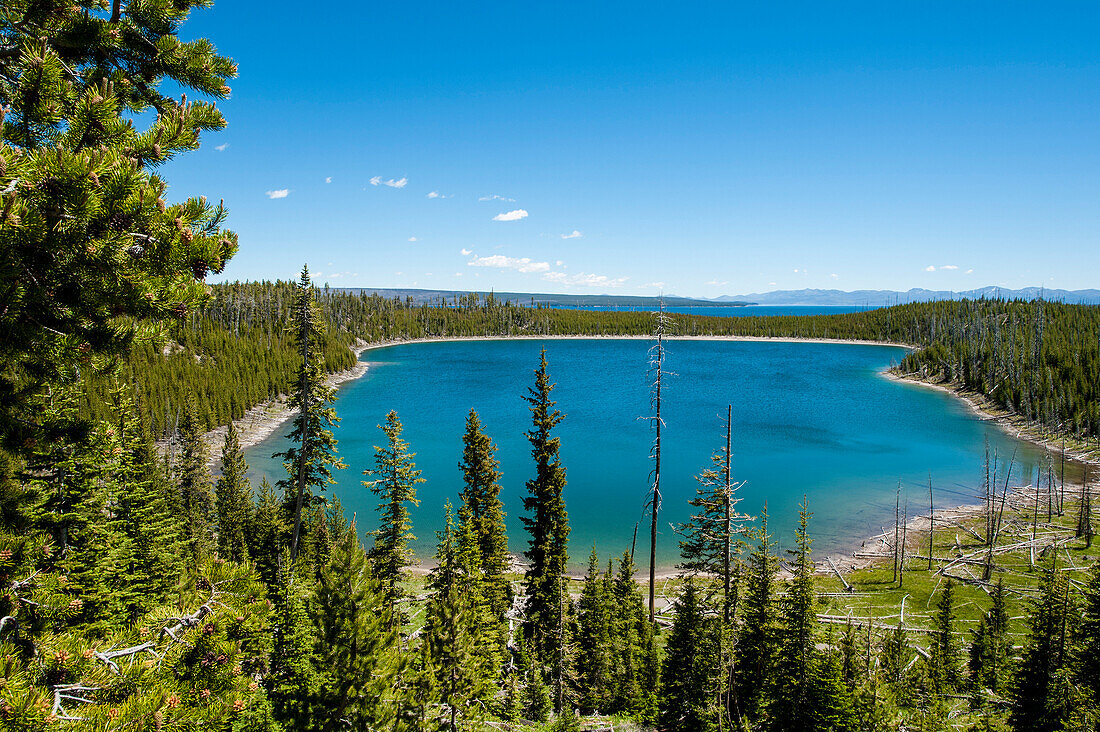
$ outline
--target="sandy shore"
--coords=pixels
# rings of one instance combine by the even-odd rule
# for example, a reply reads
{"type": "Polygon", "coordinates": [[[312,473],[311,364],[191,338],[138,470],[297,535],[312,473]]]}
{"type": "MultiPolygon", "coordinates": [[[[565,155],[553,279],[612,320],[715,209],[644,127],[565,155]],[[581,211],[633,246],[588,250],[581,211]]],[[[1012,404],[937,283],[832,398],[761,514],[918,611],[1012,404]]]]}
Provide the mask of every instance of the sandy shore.
{"type": "MultiPolygon", "coordinates": [[[[1048,435],[1042,434],[1020,416],[1007,413],[978,393],[966,390],[957,384],[932,382],[910,376],[888,372],[883,372],[887,378],[902,383],[936,390],[949,394],[963,402],[980,420],[994,423],[1014,438],[1034,444],[1060,456],[1063,446],[1061,435],[1048,435]]],[[[1075,463],[1093,466],[1100,466],[1100,448],[1094,447],[1086,449],[1067,440],[1065,447],[1067,460],[1075,463]]]]}

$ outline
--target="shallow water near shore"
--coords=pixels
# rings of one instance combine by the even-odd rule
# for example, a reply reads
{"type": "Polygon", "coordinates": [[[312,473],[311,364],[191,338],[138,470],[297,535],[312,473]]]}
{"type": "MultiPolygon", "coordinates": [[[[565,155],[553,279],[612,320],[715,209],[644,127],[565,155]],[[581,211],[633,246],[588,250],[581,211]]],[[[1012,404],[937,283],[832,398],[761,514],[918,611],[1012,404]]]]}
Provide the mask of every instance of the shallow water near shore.
{"type": "MultiPolygon", "coordinates": [[[[767,501],[770,527],[781,547],[791,547],[800,502],[805,494],[813,515],[810,526],[816,556],[849,550],[893,521],[895,491],[899,482],[911,515],[927,511],[929,472],[934,484],[937,508],[976,503],[981,484],[984,440],[1001,458],[1000,479],[1014,450],[1013,486],[1028,482],[1046,454],[982,420],[951,395],[886,379],[880,373],[905,355],[901,347],[815,343],[690,341],[668,343],[663,407],[664,429],[659,564],[670,568],[678,559],[678,538],[670,525],[688,520],[698,474],[723,442],[726,404],[733,405],[733,475],[742,482],[740,511],[758,516],[767,501]]],[[[421,505],[413,510],[415,549],[425,559],[432,555],[446,499],[457,505],[462,476],[458,468],[466,414],[473,407],[498,447],[511,551],[526,549],[521,503],[534,468],[525,434],[531,415],[522,397],[532,383],[540,347],[546,347],[557,407],[566,417],[556,430],[568,479],[565,497],[570,520],[570,564],[583,565],[594,544],[602,558],[629,550],[638,524],[637,560],[648,559],[648,524],[642,510],[652,467],[649,454],[653,434],[648,423],[650,396],[647,340],[550,340],[418,343],[368,350],[361,357],[370,364],[366,375],[341,387],[335,406],[342,420],[337,432],[340,454],[348,465],[331,489],[364,532],[374,527],[377,498],[361,485],[363,469],[373,465],[374,446],[383,442],[379,426],[391,408],[397,411],[426,482],[417,487],[421,505]]],[[[289,422],[268,439],[246,451],[255,485],[264,474],[274,482],[284,471],[271,454],[284,448],[289,422]]]]}

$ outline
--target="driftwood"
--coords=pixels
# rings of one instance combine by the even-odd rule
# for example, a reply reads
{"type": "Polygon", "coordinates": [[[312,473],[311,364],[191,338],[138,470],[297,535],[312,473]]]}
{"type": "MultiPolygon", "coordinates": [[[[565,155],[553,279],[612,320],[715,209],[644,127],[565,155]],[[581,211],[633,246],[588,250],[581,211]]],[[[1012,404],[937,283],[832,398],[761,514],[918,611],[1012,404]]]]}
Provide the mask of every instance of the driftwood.
{"type": "Polygon", "coordinates": [[[827,557],[826,560],[833,571],[842,583],[846,591],[850,593],[854,591],[854,587],[848,583],[848,582],[844,577],[833,561],[831,557],[827,557]]]}

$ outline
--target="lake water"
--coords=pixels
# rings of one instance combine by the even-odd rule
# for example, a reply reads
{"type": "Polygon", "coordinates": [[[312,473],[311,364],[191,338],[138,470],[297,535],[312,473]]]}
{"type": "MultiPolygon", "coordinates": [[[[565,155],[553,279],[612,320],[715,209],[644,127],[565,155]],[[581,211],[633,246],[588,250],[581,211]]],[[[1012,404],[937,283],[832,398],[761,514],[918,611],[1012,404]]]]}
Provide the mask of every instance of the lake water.
{"type": "MultiPolygon", "coordinates": [[[[985,438],[1005,461],[1018,448],[1013,484],[1023,482],[1039,463],[1042,452],[981,421],[949,394],[889,380],[880,373],[905,355],[902,348],[870,345],[675,340],[668,343],[664,400],[663,495],[659,557],[665,567],[677,562],[677,538],[669,525],[687,520],[698,473],[723,441],[726,404],[733,404],[734,477],[745,482],[740,510],[756,515],[767,500],[771,526],[782,547],[791,546],[799,501],[806,495],[812,512],[811,530],[817,555],[851,548],[892,522],[895,492],[899,479],[913,514],[927,509],[927,480],[931,471],[939,507],[976,502],[985,438]]],[[[391,408],[397,411],[426,482],[417,488],[422,504],[412,512],[417,553],[430,558],[447,499],[458,505],[462,437],[467,411],[477,409],[487,432],[498,445],[511,551],[526,549],[521,500],[534,469],[524,431],[531,426],[528,405],[520,398],[532,383],[540,347],[546,346],[557,406],[567,417],[557,429],[568,480],[565,497],[571,523],[570,550],[572,564],[584,563],[593,544],[603,557],[629,548],[637,524],[639,560],[648,553],[648,530],[642,507],[651,469],[649,413],[646,340],[574,339],[419,343],[366,351],[367,375],[341,388],[335,407],[343,421],[337,431],[340,453],[348,467],[333,490],[364,530],[373,528],[377,499],[359,484],[383,435],[377,427],[391,408]]],[[[289,423],[274,437],[247,451],[253,479],[281,477],[282,467],[269,456],[284,446],[289,423]]]]}

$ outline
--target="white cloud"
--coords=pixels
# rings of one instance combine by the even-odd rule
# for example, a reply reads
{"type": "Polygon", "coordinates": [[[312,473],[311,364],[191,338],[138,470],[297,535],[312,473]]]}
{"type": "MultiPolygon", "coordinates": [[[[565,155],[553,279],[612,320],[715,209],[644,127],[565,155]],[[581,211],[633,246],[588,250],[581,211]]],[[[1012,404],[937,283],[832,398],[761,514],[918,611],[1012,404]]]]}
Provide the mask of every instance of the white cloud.
{"type": "Polygon", "coordinates": [[[719,286],[728,284],[728,281],[722,281],[712,280],[705,283],[706,285],[713,286],[719,286]]]}
{"type": "Polygon", "coordinates": [[[612,278],[607,276],[588,273],[580,273],[573,275],[568,275],[562,272],[546,272],[543,276],[544,280],[570,286],[615,288],[621,286],[630,278],[626,277],[612,278]]]}
{"type": "Polygon", "coordinates": [[[463,275],[463,273],[461,272],[457,272],[452,276],[457,277],[462,277],[463,275]]]}
{"type": "Polygon", "coordinates": [[[653,282],[647,283],[642,286],[648,288],[652,288],[663,289],[666,283],[662,281],[653,282]]]}
{"type": "Polygon", "coordinates": [[[930,265],[925,268],[926,273],[927,272],[932,272],[936,271],[936,267],[934,265],[930,265]]]}
{"type": "Polygon", "coordinates": [[[528,217],[528,212],[523,209],[518,209],[512,211],[501,213],[494,217],[493,216],[493,221],[507,222],[520,220],[524,218],[528,217]]]}
{"type": "Polygon", "coordinates": [[[527,257],[519,258],[508,257],[504,255],[492,255],[484,257],[475,257],[466,264],[473,267],[489,267],[501,269],[514,269],[522,273],[547,272],[550,267],[549,262],[536,262],[527,257]]]}
{"type": "Polygon", "coordinates": [[[289,189],[281,189],[275,190],[267,191],[265,195],[270,199],[279,199],[286,198],[289,194],[289,189]]]}
{"type": "Polygon", "coordinates": [[[468,256],[472,254],[472,250],[464,248],[460,250],[460,254],[463,256],[468,256]]]}
{"type": "Polygon", "coordinates": [[[414,236],[408,238],[408,242],[417,242],[418,240],[418,238],[414,236]]]}
{"type": "Polygon", "coordinates": [[[515,199],[494,194],[492,195],[479,197],[478,200],[483,202],[497,200],[507,202],[514,202],[515,199]]]}
{"type": "Polygon", "coordinates": [[[569,234],[564,234],[560,235],[562,239],[573,239],[580,238],[584,235],[578,230],[573,230],[573,232],[569,234]]]}
{"type": "Polygon", "coordinates": [[[973,273],[974,271],[972,268],[967,270],[966,270],[965,274],[967,274],[968,275],[973,273]]]}
{"type": "Polygon", "coordinates": [[[332,180],[332,176],[327,176],[325,179],[325,183],[327,184],[331,184],[332,180]]]}
{"type": "Polygon", "coordinates": [[[562,260],[556,260],[555,265],[559,267],[561,267],[565,265],[564,261],[562,260]]]}
{"type": "Polygon", "coordinates": [[[383,185],[398,189],[406,187],[408,181],[407,177],[403,177],[400,179],[394,179],[382,180],[381,176],[375,176],[370,179],[370,185],[375,186],[383,185]]]}
{"type": "Polygon", "coordinates": [[[432,191],[428,193],[426,197],[430,199],[440,198],[440,193],[437,191],[432,191]]]}
{"type": "Polygon", "coordinates": [[[217,145],[213,148],[219,152],[223,152],[230,147],[230,144],[228,142],[217,145]]]}
{"type": "Polygon", "coordinates": [[[769,282],[768,285],[771,286],[775,286],[778,284],[775,282],[769,282]]]}
{"type": "Polygon", "coordinates": [[[939,268],[942,270],[957,270],[959,266],[953,265],[944,265],[939,268]]]}
{"type": "Polygon", "coordinates": [[[829,275],[831,279],[835,279],[833,280],[839,279],[839,275],[836,273],[832,273],[829,275]]]}

